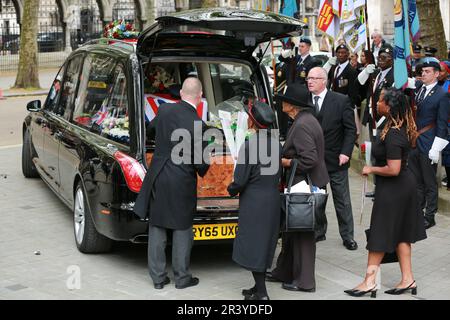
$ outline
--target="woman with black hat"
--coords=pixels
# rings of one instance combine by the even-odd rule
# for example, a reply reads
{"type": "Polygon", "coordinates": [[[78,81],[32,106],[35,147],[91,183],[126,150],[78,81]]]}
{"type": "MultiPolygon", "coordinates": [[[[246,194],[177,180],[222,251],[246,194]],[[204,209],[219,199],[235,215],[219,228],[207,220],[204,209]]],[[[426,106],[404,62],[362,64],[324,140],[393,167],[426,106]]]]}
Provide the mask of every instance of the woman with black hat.
{"type": "Polygon", "coordinates": [[[271,267],[278,239],[280,219],[280,201],[279,184],[281,173],[280,161],[281,157],[281,146],[278,139],[271,135],[271,130],[267,130],[275,120],[274,111],[266,104],[258,101],[249,105],[245,109],[248,115],[248,127],[257,131],[247,140],[240,149],[233,182],[229,185],[228,190],[231,196],[239,195],[239,213],[238,232],[234,242],[232,259],[246,269],[252,272],[256,285],[250,289],[244,289],[242,293],[246,300],[269,300],[265,284],[265,274],[267,269],[271,267]]]}
{"type": "MultiPolygon", "coordinates": [[[[292,159],[296,159],[298,164],[294,179],[294,184],[306,179],[308,173],[314,186],[324,188],[329,181],[329,178],[324,158],[324,140],[322,128],[314,115],[314,106],[309,103],[309,91],[303,86],[294,84],[288,87],[284,95],[277,95],[282,103],[283,112],[287,113],[294,121],[288,133],[282,152],[282,166],[287,169],[291,168],[292,159]]],[[[269,281],[283,282],[282,288],[286,290],[311,292],[315,292],[315,262],[316,244],[314,231],[309,232],[294,232],[284,233],[282,237],[282,249],[278,258],[276,268],[265,278],[269,281]]]]}

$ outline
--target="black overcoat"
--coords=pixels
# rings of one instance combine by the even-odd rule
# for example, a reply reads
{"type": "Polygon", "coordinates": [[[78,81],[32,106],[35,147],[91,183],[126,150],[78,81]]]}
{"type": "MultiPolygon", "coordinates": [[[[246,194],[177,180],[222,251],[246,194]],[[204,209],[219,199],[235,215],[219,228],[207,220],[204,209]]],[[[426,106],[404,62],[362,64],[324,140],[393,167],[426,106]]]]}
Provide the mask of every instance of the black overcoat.
{"type": "Polygon", "coordinates": [[[260,131],[243,144],[239,153],[239,160],[234,173],[234,181],[229,185],[228,190],[231,196],[239,195],[239,215],[238,232],[234,242],[232,259],[238,264],[251,271],[262,272],[271,267],[276,247],[279,232],[280,220],[280,199],[279,184],[281,172],[281,146],[278,140],[273,137],[264,140],[265,134],[260,131]],[[267,144],[269,162],[259,157],[255,157],[257,143],[267,144]],[[269,167],[273,168],[268,172],[263,172],[269,167]]]}
{"type": "Polygon", "coordinates": [[[359,94],[358,89],[354,84],[357,79],[358,73],[356,69],[352,67],[350,63],[348,63],[344,70],[341,72],[339,76],[335,78],[334,75],[336,69],[338,65],[333,65],[328,74],[329,83],[329,87],[332,91],[340,93],[349,96],[352,102],[353,106],[357,106],[361,104],[360,98],[359,94]]]}
{"type": "Polygon", "coordinates": [[[144,179],[142,187],[135,204],[134,211],[142,219],[148,217],[150,224],[163,228],[183,230],[192,226],[194,213],[196,212],[197,196],[197,174],[204,177],[209,167],[201,156],[194,159],[194,152],[202,154],[206,146],[202,139],[202,133],[207,127],[198,116],[196,110],[185,101],[174,104],[163,104],[159,107],[157,115],[152,121],[149,129],[155,129],[155,149],[151,164],[144,179]],[[181,154],[185,160],[180,164],[176,164],[171,156],[173,150],[179,150],[181,140],[188,143],[188,148],[183,149],[181,154]],[[180,133],[184,136],[177,141],[171,141],[172,133],[177,129],[185,129],[180,133]],[[196,136],[194,132],[194,123],[197,123],[196,136]]]}
{"type": "MultiPolygon", "coordinates": [[[[339,155],[343,154],[351,158],[354,144],[356,137],[356,127],[353,108],[349,97],[332,91],[328,91],[325,96],[324,100],[317,118],[323,130],[325,145],[325,160],[328,172],[333,172],[348,169],[350,161],[339,167],[339,155]]],[[[312,97],[310,102],[312,105],[312,97]]]]}

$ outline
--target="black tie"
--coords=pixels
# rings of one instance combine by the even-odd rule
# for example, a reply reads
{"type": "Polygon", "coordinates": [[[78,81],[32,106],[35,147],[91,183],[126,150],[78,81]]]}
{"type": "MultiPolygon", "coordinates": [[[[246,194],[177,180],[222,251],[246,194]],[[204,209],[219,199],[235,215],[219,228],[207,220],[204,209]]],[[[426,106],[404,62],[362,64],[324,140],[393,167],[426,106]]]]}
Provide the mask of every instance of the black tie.
{"type": "Polygon", "coordinates": [[[315,96],[314,99],[314,104],[316,115],[318,115],[320,111],[319,105],[318,102],[320,98],[319,96],[315,96]]]}
{"type": "Polygon", "coordinates": [[[335,76],[333,80],[332,89],[335,90],[336,88],[336,81],[339,74],[340,66],[339,64],[336,68],[335,72],[335,76]]]}
{"type": "Polygon", "coordinates": [[[424,85],[421,89],[420,93],[418,95],[417,101],[416,99],[417,104],[421,103],[424,99],[426,91],[426,87],[424,85]]]}

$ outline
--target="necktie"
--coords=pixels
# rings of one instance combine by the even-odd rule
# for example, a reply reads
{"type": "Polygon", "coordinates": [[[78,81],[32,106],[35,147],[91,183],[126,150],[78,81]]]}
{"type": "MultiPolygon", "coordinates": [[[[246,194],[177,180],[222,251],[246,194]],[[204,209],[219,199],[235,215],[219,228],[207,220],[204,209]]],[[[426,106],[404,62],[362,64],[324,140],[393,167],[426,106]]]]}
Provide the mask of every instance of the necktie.
{"type": "Polygon", "coordinates": [[[320,111],[319,105],[318,102],[320,98],[319,96],[315,96],[314,99],[314,104],[316,115],[318,115],[320,111]]]}
{"type": "Polygon", "coordinates": [[[333,91],[336,87],[336,81],[339,74],[340,66],[339,64],[336,69],[333,83],[333,91]]]}
{"type": "Polygon", "coordinates": [[[424,85],[421,89],[420,93],[418,95],[417,101],[416,99],[417,104],[421,103],[424,99],[426,91],[426,87],[424,85]]]}

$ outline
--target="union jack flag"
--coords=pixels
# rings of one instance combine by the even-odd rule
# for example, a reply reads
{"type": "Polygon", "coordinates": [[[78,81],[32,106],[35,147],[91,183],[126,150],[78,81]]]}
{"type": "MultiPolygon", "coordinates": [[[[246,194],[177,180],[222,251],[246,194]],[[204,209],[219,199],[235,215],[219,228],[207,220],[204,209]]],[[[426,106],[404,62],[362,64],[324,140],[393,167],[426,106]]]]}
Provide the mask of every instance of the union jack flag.
{"type": "MultiPolygon", "coordinates": [[[[145,94],[145,118],[146,122],[151,121],[156,115],[158,111],[159,106],[164,103],[176,103],[180,100],[173,99],[170,95],[162,94],[157,95],[149,94],[145,94]]],[[[204,121],[207,121],[208,108],[206,99],[202,98],[202,102],[196,108],[198,116],[204,121]]]]}
{"type": "Polygon", "coordinates": [[[107,117],[108,113],[107,109],[106,104],[102,104],[101,108],[97,112],[91,119],[92,124],[93,123],[96,123],[97,125],[101,125],[101,124],[105,119],[107,117]]]}

